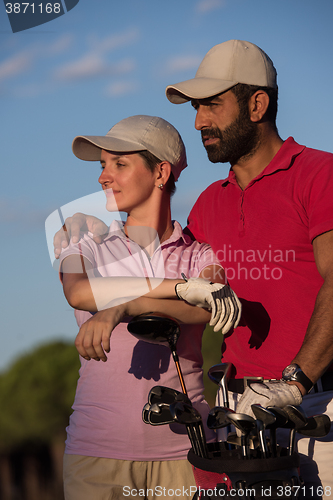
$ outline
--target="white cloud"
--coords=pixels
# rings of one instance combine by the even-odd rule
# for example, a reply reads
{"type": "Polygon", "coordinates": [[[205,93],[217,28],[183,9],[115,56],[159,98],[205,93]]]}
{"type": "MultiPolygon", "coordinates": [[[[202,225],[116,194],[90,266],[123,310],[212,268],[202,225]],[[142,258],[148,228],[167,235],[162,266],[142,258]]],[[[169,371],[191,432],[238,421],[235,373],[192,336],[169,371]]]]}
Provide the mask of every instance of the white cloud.
{"type": "Polygon", "coordinates": [[[111,64],[98,54],[94,53],[88,53],[76,61],[69,62],[54,71],[54,77],[59,80],[71,81],[83,79],[103,77],[104,76],[115,76],[128,73],[134,70],[135,64],[133,60],[129,59],[125,59],[117,63],[111,64]]]}
{"type": "Polygon", "coordinates": [[[18,53],[13,56],[8,58],[0,64],[0,81],[3,81],[19,75],[27,71],[32,67],[34,58],[32,54],[27,50],[25,50],[18,53]]]}
{"type": "Polygon", "coordinates": [[[196,5],[196,11],[200,13],[204,13],[214,11],[212,10],[217,10],[225,6],[225,0],[200,0],[196,5]]]}
{"type": "Polygon", "coordinates": [[[119,34],[110,35],[104,38],[99,40],[95,37],[90,37],[89,41],[93,51],[99,53],[108,53],[115,50],[125,46],[130,45],[138,41],[140,37],[139,30],[136,28],[130,28],[119,34]]]}
{"type": "Polygon", "coordinates": [[[81,55],[78,59],[67,63],[54,70],[54,75],[56,79],[69,81],[90,78],[97,78],[103,76],[115,76],[128,73],[135,69],[135,62],[131,59],[124,59],[117,63],[110,63],[107,58],[108,54],[116,49],[135,43],[139,38],[139,30],[130,28],[121,33],[110,35],[101,39],[94,36],[88,39],[89,50],[81,55]]]}
{"type": "Polygon", "coordinates": [[[0,63],[0,82],[29,72],[38,60],[46,57],[55,56],[63,52],[69,48],[72,42],[73,38],[71,35],[62,35],[54,41],[49,44],[39,45],[41,44],[32,44],[21,51],[8,58],[0,63]]]}
{"type": "Polygon", "coordinates": [[[105,93],[107,97],[112,97],[112,98],[126,95],[131,94],[137,91],[138,87],[138,85],[134,82],[130,82],[120,81],[111,84],[105,89],[105,93]]]}
{"type": "Polygon", "coordinates": [[[52,43],[47,47],[44,48],[44,52],[49,56],[50,55],[57,55],[62,53],[68,50],[72,44],[74,40],[74,39],[73,35],[69,34],[64,34],[52,43]]]}
{"type": "Polygon", "coordinates": [[[184,56],[178,56],[174,57],[168,61],[165,66],[165,70],[169,73],[175,73],[188,70],[197,69],[202,60],[202,57],[193,55],[184,56]]]}

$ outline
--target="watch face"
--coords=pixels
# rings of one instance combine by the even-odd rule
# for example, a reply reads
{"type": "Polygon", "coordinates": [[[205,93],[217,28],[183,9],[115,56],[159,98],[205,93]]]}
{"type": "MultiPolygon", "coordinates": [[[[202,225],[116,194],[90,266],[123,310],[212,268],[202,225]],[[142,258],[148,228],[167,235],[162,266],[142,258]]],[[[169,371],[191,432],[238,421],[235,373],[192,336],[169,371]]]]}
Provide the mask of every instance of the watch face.
{"type": "Polygon", "coordinates": [[[292,364],[288,366],[283,370],[283,377],[287,377],[285,378],[292,376],[295,372],[297,368],[298,368],[296,364],[292,364]]]}

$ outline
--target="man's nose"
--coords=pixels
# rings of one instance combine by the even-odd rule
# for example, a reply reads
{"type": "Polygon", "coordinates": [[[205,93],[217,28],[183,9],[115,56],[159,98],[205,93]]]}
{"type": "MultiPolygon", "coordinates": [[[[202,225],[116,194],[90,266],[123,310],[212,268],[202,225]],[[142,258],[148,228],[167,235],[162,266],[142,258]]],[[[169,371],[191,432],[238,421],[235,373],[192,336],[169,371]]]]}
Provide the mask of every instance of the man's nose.
{"type": "Polygon", "coordinates": [[[208,108],[204,106],[200,105],[199,105],[196,111],[195,126],[196,130],[202,130],[202,129],[207,127],[211,127],[211,120],[209,119],[208,108]]]}

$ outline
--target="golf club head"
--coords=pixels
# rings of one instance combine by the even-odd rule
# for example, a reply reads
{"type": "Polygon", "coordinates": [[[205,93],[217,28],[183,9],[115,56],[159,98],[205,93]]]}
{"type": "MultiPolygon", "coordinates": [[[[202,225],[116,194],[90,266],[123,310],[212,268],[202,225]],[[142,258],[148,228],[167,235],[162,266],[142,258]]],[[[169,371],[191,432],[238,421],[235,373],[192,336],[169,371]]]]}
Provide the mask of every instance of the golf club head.
{"type": "Polygon", "coordinates": [[[297,430],[305,426],[305,425],[307,421],[307,417],[305,413],[301,407],[292,405],[288,405],[283,408],[283,409],[286,413],[288,416],[289,421],[290,421],[294,424],[294,428],[297,430]]]}
{"type": "Polygon", "coordinates": [[[154,426],[163,425],[169,424],[175,422],[170,412],[170,406],[166,404],[162,403],[152,404],[148,410],[147,419],[149,423],[154,426]]]}
{"type": "Polygon", "coordinates": [[[207,427],[211,429],[215,429],[222,428],[227,426],[231,423],[227,416],[231,414],[231,413],[235,413],[234,411],[228,408],[216,406],[211,409],[207,417],[207,427]]]}
{"type": "Polygon", "coordinates": [[[229,407],[228,390],[227,383],[231,369],[232,363],[221,363],[212,366],[208,371],[208,377],[215,383],[220,387],[217,394],[217,398],[218,404],[221,404],[220,395],[222,395],[222,403],[225,407],[229,407]]]}
{"type": "Polygon", "coordinates": [[[197,423],[202,421],[200,413],[191,405],[181,402],[171,403],[170,407],[170,412],[173,417],[174,421],[185,425],[197,423]]]}
{"type": "Polygon", "coordinates": [[[221,363],[219,364],[213,365],[208,371],[208,376],[214,383],[219,384],[223,377],[229,378],[227,377],[230,373],[231,363],[221,363]]]}
{"type": "Polygon", "coordinates": [[[259,404],[252,404],[251,407],[256,419],[261,421],[266,429],[267,428],[268,428],[276,422],[276,417],[269,409],[264,407],[259,404]]]}
{"type": "Polygon", "coordinates": [[[315,416],[308,417],[307,421],[304,427],[297,429],[297,432],[305,436],[314,437],[325,437],[330,432],[331,426],[331,421],[329,417],[325,414],[313,415],[315,416]]]}
{"type": "MultiPolygon", "coordinates": [[[[242,444],[241,437],[236,434],[238,433],[234,432],[230,432],[227,437],[227,443],[240,447],[242,444]]],[[[251,431],[248,437],[248,442],[250,451],[251,450],[256,449],[259,445],[259,441],[255,431],[251,431]]]]}
{"type": "Polygon", "coordinates": [[[250,431],[254,430],[256,426],[256,422],[254,418],[246,414],[240,413],[230,413],[228,416],[229,421],[244,434],[248,434],[250,431]]]}
{"type": "Polygon", "coordinates": [[[276,419],[275,426],[276,428],[280,427],[284,427],[288,420],[288,416],[286,412],[281,408],[277,407],[272,407],[267,407],[267,409],[274,415],[276,419]]]}
{"type": "Polygon", "coordinates": [[[234,413],[228,416],[229,419],[237,429],[241,432],[241,438],[240,438],[242,454],[243,458],[250,459],[250,454],[249,439],[248,439],[250,432],[256,429],[256,420],[252,417],[246,414],[234,413]]]}
{"type": "Polygon", "coordinates": [[[180,334],[180,326],[175,320],[167,316],[150,314],[148,315],[140,315],[133,318],[128,324],[127,329],[133,336],[141,340],[151,343],[169,345],[171,349],[176,349],[176,344],[180,334]]]}
{"type": "Polygon", "coordinates": [[[150,423],[148,419],[148,415],[150,407],[150,404],[148,403],[146,403],[143,408],[142,413],[142,419],[144,423],[148,424],[150,423]]]}
{"type": "Polygon", "coordinates": [[[172,388],[167,387],[163,386],[154,386],[150,391],[148,395],[148,403],[153,404],[158,403],[171,404],[175,402],[179,401],[183,402],[187,404],[191,404],[191,402],[187,395],[172,388]]]}

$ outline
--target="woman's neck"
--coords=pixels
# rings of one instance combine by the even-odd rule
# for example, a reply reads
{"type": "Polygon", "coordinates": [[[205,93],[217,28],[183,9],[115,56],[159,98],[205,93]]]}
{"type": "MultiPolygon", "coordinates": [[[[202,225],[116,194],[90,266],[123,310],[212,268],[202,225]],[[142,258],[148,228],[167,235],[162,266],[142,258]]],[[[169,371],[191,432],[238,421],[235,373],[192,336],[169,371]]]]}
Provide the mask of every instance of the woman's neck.
{"type": "Polygon", "coordinates": [[[163,209],[161,208],[155,212],[143,215],[144,214],[128,214],[127,219],[124,226],[124,230],[128,237],[139,244],[142,247],[146,248],[150,254],[153,253],[147,249],[153,244],[155,248],[157,241],[157,245],[168,239],[171,235],[173,231],[173,227],[171,219],[171,214],[170,205],[169,205],[163,209]]]}

